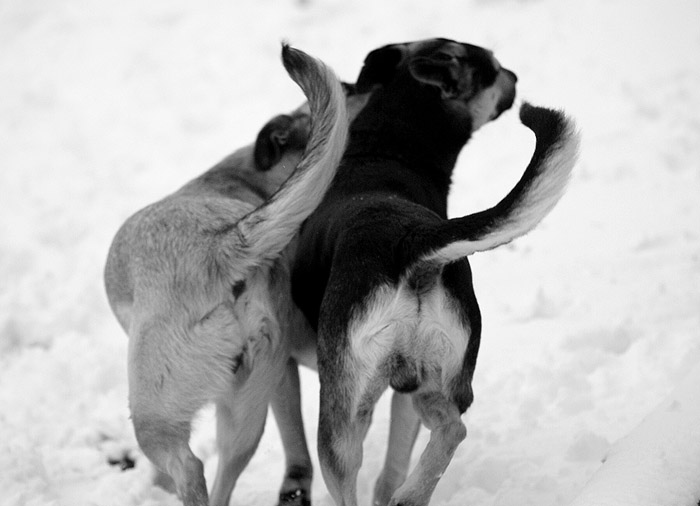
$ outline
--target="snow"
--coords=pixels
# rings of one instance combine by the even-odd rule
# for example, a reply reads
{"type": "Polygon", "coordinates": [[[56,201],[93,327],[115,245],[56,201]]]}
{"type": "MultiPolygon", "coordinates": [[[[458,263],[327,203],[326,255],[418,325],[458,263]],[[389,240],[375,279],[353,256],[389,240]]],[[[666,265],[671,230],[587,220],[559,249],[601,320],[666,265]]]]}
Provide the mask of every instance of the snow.
{"type": "MultiPolygon", "coordinates": [[[[472,257],[476,288],[484,317],[484,332],[474,386],[476,401],[465,417],[469,433],[435,491],[433,505],[549,506],[571,503],[602,465],[625,453],[625,436],[680,384],[690,408],[663,415],[672,421],[696,420],[700,385],[691,373],[700,362],[700,32],[700,4],[694,0],[520,0],[465,0],[381,2],[370,0],[254,0],[189,2],[160,0],[111,2],[10,0],[0,4],[0,464],[0,504],[11,506],[87,505],[124,506],[176,505],[177,499],[150,485],[150,467],[138,451],[128,417],[125,370],[126,339],[107,306],[100,275],[109,243],[118,226],[136,210],[172,191],[254,137],[267,118],[294,107],[302,98],[279,64],[279,40],[285,39],[328,62],[345,80],[354,80],[366,52],[386,43],[441,36],[492,47],[500,61],[519,75],[519,98],[561,108],[575,117],[584,136],[581,157],[567,196],[535,232],[507,247],[472,257]],[[108,459],[135,458],[137,467],[123,472],[108,459]]],[[[511,111],[478,132],[460,158],[450,202],[452,216],[474,211],[496,202],[519,177],[534,140],[511,111]]],[[[259,449],[233,494],[239,505],[274,504],[284,462],[272,420],[259,449]]],[[[358,487],[361,504],[367,504],[384,455],[389,402],[381,400],[368,438],[358,487]]],[[[211,411],[205,411],[192,441],[211,481],[216,464],[211,411]]],[[[318,385],[315,374],[303,371],[304,416],[314,452],[318,385]]],[[[670,460],[697,446],[698,431],[679,431],[667,455],[670,460]]],[[[656,422],[640,439],[654,448],[664,444],[665,422],[656,422]]],[[[608,494],[639,468],[621,459],[608,494]]],[[[318,471],[312,494],[316,505],[332,505],[318,471]]],[[[687,495],[673,506],[696,506],[700,493],[697,473],[687,495]]],[[[422,432],[417,447],[428,441],[422,432]]]]}
{"type": "Polygon", "coordinates": [[[570,506],[606,505],[613,506],[672,506],[680,504],[694,504],[700,494],[700,418],[700,403],[698,399],[698,386],[700,382],[700,366],[697,366],[676,390],[637,427],[627,436],[614,445],[601,469],[595,474],[587,486],[570,506]]]}

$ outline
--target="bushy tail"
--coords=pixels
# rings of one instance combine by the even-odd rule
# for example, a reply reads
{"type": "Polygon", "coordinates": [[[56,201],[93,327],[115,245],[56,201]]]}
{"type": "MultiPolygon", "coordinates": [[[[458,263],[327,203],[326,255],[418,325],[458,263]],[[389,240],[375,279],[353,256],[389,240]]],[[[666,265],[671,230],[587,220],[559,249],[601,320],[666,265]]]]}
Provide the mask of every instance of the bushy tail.
{"type": "Polygon", "coordinates": [[[535,151],[527,168],[516,186],[496,205],[489,209],[459,218],[452,219],[439,226],[416,231],[406,249],[407,258],[405,264],[409,272],[424,269],[433,270],[443,265],[465,257],[475,252],[493,249],[529,232],[551,211],[563,194],[578,156],[579,138],[574,122],[562,112],[534,106],[524,103],[520,110],[520,118],[523,124],[532,130],[536,137],[535,151]]]}
{"type": "Polygon", "coordinates": [[[302,223],[320,203],[334,176],[346,144],[348,124],[344,93],[340,82],[332,70],[322,62],[283,43],[282,52],[283,63],[290,76],[301,88],[309,102],[311,119],[310,137],[304,153],[294,173],[268,201],[241,219],[235,227],[236,240],[230,245],[236,249],[245,248],[245,256],[255,263],[275,258],[287,246],[302,223]]]}

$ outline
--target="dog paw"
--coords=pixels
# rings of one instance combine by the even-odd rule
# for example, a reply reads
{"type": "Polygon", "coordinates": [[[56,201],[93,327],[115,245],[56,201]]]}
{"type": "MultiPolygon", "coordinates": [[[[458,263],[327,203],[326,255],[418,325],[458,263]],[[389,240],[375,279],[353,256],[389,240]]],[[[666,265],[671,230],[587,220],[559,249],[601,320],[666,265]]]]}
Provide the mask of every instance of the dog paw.
{"type": "Polygon", "coordinates": [[[311,506],[311,502],[309,497],[307,491],[301,489],[297,489],[289,492],[284,493],[280,493],[278,506],[311,506]]]}

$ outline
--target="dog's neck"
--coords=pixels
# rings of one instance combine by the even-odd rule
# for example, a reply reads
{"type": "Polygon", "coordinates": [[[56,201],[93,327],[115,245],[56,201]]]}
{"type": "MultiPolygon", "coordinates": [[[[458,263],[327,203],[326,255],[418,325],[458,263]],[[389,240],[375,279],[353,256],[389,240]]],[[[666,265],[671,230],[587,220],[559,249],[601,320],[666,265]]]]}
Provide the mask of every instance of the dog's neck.
{"type": "Polygon", "coordinates": [[[410,85],[388,89],[380,88],[374,91],[366,106],[353,122],[350,131],[350,138],[343,165],[353,166],[381,161],[393,164],[399,164],[419,177],[425,185],[434,186],[438,192],[446,197],[450,186],[452,173],[459,153],[471,134],[471,125],[468,121],[457,127],[450,121],[443,109],[440,96],[436,91],[411,81],[410,85]]]}

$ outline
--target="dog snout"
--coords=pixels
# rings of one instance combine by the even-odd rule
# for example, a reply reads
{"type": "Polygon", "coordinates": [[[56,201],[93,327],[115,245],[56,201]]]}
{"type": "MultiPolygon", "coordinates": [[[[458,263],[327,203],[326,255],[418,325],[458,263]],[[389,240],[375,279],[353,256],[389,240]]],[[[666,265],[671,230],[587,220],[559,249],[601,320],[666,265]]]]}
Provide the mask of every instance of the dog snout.
{"type": "Polygon", "coordinates": [[[512,82],[514,86],[518,79],[516,74],[510,70],[505,68],[501,68],[501,70],[506,76],[506,77],[512,81],[512,82]]]}

